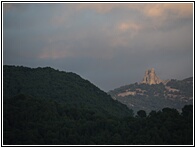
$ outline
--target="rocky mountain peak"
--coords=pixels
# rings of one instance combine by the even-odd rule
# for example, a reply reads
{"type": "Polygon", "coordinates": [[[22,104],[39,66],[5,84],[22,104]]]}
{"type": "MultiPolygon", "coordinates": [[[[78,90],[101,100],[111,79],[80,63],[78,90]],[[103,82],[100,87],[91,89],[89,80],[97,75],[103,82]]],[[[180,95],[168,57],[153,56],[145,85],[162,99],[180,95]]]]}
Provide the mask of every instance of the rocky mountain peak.
{"type": "Polygon", "coordinates": [[[143,80],[141,83],[152,85],[150,84],[158,84],[162,82],[162,81],[156,74],[154,68],[153,68],[146,70],[143,80]]]}

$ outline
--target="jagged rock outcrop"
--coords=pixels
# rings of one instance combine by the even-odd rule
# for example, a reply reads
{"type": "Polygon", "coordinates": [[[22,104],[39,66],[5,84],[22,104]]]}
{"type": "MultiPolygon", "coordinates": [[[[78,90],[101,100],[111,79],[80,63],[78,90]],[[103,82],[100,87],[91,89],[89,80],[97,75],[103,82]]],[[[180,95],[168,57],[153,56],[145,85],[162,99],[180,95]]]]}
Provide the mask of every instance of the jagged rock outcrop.
{"type": "Polygon", "coordinates": [[[141,83],[152,85],[150,84],[158,84],[162,82],[162,81],[156,74],[154,68],[148,70],[146,70],[143,80],[141,83]]]}

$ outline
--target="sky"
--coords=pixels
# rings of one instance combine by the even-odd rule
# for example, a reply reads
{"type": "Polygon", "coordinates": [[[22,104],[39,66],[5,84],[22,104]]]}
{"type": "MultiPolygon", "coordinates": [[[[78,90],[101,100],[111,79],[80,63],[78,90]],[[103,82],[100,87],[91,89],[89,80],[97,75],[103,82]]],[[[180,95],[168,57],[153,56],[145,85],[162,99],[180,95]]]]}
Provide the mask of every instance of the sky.
{"type": "Polygon", "coordinates": [[[78,3],[74,2],[70,3],[7,3],[3,2],[3,65],[14,65],[25,66],[34,68],[48,66],[62,71],[73,72],[90,81],[104,91],[108,91],[121,86],[137,82],[141,82],[147,69],[154,68],[157,75],[163,80],[170,79],[177,79],[181,80],[188,77],[193,76],[193,3],[157,3],[153,2],[123,3],[78,3]]]}

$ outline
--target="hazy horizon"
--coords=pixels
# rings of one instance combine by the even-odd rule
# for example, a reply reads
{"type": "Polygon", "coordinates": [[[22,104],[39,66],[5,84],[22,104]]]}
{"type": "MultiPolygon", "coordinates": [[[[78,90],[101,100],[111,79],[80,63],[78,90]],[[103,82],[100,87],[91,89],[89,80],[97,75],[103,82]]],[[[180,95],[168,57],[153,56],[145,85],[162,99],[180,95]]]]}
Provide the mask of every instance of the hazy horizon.
{"type": "Polygon", "coordinates": [[[123,85],[142,81],[146,69],[154,68],[157,75],[162,79],[182,79],[193,76],[193,3],[140,3],[68,3],[10,3],[3,2],[3,65],[13,65],[24,66],[33,68],[40,67],[50,67],[68,72],[73,72],[90,81],[104,91],[108,91],[123,85]]]}

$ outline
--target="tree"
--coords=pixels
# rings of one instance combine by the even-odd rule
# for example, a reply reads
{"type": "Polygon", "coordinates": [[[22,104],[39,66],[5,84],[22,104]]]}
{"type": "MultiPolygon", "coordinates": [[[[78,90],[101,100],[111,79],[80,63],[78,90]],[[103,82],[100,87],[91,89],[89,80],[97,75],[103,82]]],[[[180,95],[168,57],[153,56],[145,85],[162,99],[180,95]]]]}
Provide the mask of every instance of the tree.
{"type": "Polygon", "coordinates": [[[192,117],[193,115],[193,105],[185,105],[182,109],[182,116],[187,118],[188,117],[192,117]]]}
{"type": "Polygon", "coordinates": [[[155,117],[157,113],[155,113],[157,112],[153,110],[149,113],[149,117],[155,117]]]}
{"type": "Polygon", "coordinates": [[[138,116],[142,118],[145,118],[147,116],[145,111],[143,110],[139,110],[137,113],[138,116]]]}

